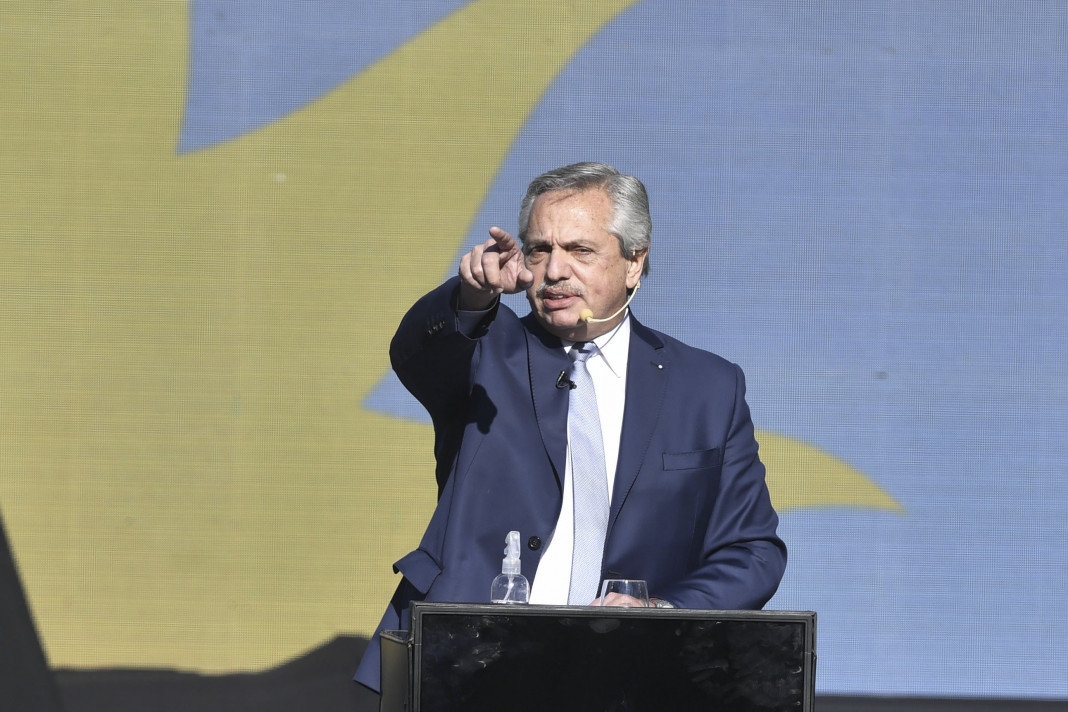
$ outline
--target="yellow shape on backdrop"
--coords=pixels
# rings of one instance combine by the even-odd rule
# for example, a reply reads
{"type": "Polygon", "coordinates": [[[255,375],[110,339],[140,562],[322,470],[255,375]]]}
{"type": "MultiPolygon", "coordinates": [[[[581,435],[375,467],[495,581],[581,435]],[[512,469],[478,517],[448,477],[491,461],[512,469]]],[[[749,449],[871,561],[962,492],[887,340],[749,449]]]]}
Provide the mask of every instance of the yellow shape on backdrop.
{"type": "Polygon", "coordinates": [[[757,436],[760,446],[760,456],[768,471],[767,479],[773,503],[780,514],[796,509],[811,507],[845,507],[873,509],[904,513],[904,508],[878,485],[858,470],[832,455],[806,443],[778,434],[766,431],[758,431],[757,436]]]}
{"type": "Polygon", "coordinates": [[[519,130],[553,79],[588,38],[634,0],[592,3],[479,0],[460,9],[333,92],[287,118],[227,144],[181,157],[175,155],[187,70],[187,3],[109,2],[4,4],[0,26],[0,131],[6,156],[0,170],[0,238],[3,242],[0,395],[6,450],[0,465],[0,504],[50,661],[57,666],[162,666],[214,671],[256,669],[279,663],[342,632],[370,632],[393,587],[388,564],[414,545],[434,503],[429,428],[365,412],[358,404],[385,372],[388,338],[405,307],[442,278],[519,130]]]}

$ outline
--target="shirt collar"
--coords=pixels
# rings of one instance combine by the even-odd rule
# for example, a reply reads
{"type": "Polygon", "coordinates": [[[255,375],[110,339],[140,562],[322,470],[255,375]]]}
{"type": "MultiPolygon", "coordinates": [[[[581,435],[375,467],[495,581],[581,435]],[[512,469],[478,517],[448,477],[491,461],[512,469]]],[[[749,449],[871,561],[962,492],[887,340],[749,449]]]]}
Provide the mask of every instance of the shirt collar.
{"type": "MultiPolygon", "coordinates": [[[[628,360],[630,335],[631,335],[630,315],[629,310],[619,325],[610,331],[595,338],[593,342],[597,349],[591,357],[599,355],[617,378],[621,378],[625,375],[628,360]]],[[[564,341],[566,348],[568,352],[575,342],[564,341]]]]}

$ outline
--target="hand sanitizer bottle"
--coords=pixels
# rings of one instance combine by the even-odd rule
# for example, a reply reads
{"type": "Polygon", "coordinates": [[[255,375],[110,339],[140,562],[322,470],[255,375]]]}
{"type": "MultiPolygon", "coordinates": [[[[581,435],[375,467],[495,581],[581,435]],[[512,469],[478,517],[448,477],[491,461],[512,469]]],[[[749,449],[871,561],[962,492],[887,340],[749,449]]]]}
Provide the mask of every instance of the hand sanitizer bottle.
{"type": "Polygon", "coordinates": [[[512,531],[507,534],[502,565],[502,573],[495,578],[491,586],[490,599],[493,603],[514,604],[528,604],[529,586],[527,579],[521,574],[520,555],[520,532],[512,531]]]}

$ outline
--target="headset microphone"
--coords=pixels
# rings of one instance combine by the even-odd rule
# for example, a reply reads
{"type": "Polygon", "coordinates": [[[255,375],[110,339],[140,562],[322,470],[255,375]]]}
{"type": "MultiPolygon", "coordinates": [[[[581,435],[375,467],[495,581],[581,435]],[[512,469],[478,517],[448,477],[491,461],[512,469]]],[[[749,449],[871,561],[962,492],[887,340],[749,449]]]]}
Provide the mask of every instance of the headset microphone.
{"type": "Polygon", "coordinates": [[[587,323],[602,323],[612,320],[625,310],[633,299],[641,285],[639,281],[622,307],[611,315],[605,318],[594,318],[592,310],[588,309],[583,309],[580,313],[580,321],[587,323]]]}

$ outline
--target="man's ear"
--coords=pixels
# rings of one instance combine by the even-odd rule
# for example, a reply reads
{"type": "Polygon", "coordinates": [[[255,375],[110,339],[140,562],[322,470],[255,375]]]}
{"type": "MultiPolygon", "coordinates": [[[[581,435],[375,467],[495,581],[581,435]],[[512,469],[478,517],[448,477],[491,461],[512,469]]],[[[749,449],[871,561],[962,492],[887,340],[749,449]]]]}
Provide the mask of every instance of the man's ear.
{"type": "Polygon", "coordinates": [[[643,250],[635,253],[632,257],[628,259],[627,272],[627,278],[626,282],[628,291],[633,289],[640,281],[642,274],[647,254],[647,250],[643,250]]]}

